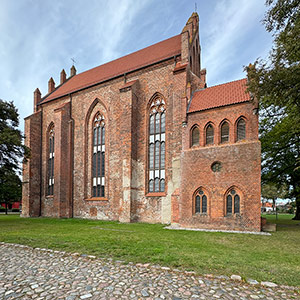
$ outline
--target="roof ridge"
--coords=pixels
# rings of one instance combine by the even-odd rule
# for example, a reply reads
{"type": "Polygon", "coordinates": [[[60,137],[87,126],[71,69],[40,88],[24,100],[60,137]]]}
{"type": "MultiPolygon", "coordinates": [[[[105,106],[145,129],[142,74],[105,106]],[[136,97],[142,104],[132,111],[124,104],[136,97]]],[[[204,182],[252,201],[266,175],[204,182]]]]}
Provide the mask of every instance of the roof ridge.
{"type": "Polygon", "coordinates": [[[105,63],[84,71],[73,76],[67,81],[65,85],[57,87],[51,94],[45,95],[40,103],[44,103],[64,96],[70,93],[73,93],[100,83],[135,71],[160,62],[175,56],[180,55],[181,51],[181,34],[176,35],[146,47],[120,57],[114,60],[105,63]]]}
{"type": "Polygon", "coordinates": [[[247,80],[246,76],[245,78],[234,80],[224,83],[217,84],[206,88],[204,89],[198,90],[198,92],[204,90],[220,86],[228,84],[235,82],[241,81],[243,80],[247,80]]]}
{"type": "Polygon", "coordinates": [[[153,46],[166,41],[175,37],[179,36],[180,34],[176,35],[175,35],[164,40],[162,40],[158,42],[153,44],[140,49],[117,58],[106,62],[95,67],[89,69],[77,74],[74,76],[73,77],[80,75],[95,69],[101,66],[104,66],[108,64],[124,58],[129,56],[138,52],[146,49],[153,46]]]}

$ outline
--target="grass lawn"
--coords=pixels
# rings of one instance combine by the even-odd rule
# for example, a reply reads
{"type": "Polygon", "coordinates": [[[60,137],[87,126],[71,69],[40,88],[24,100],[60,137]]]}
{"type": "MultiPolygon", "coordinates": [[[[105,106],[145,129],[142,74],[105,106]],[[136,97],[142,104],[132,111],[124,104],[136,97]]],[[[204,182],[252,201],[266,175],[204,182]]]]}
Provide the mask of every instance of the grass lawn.
{"type": "Polygon", "coordinates": [[[189,270],[202,274],[228,275],[237,274],[245,278],[251,278],[261,281],[271,281],[281,284],[300,286],[300,221],[293,221],[291,215],[279,215],[276,222],[275,216],[267,216],[269,221],[277,223],[277,231],[270,236],[264,236],[245,234],[215,233],[165,230],[163,225],[156,225],[136,223],[130,224],[123,224],[116,222],[98,221],[74,219],[61,219],[39,218],[25,219],[15,215],[0,215],[0,241],[27,245],[35,247],[48,248],[72,252],[76,252],[127,261],[157,264],[189,270]]]}

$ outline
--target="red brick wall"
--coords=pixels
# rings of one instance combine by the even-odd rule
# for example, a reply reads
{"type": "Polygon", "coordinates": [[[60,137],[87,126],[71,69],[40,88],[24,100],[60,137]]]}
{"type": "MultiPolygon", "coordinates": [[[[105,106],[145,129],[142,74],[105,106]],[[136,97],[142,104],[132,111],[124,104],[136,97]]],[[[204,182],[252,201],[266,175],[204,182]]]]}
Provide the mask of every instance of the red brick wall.
{"type": "Polygon", "coordinates": [[[24,165],[23,216],[37,216],[41,212],[41,216],[91,218],[111,220],[148,222],[179,223],[183,226],[249,230],[260,230],[260,145],[258,139],[258,122],[251,103],[239,104],[186,115],[186,107],[191,93],[205,85],[204,75],[199,79],[200,65],[196,65],[200,52],[197,15],[193,14],[182,33],[182,44],[181,57],[173,58],[94,86],[39,106],[39,111],[25,120],[26,145],[32,148],[32,158],[29,163],[24,165]],[[166,180],[165,193],[148,194],[148,141],[149,103],[155,95],[160,95],[166,102],[166,180]],[[105,198],[92,198],[92,144],[93,118],[98,111],[105,117],[105,198]],[[225,192],[233,186],[239,191],[241,198],[241,214],[225,218],[225,192]],[[48,180],[49,138],[49,127],[54,123],[55,141],[54,174],[54,195],[47,195],[48,180]],[[194,215],[193,210],[193,194],[200,186],[206,191],[208,198],[208,212],[206,216],[194,215]],[[246,119],[247,139],[236,143],[236,122],[241,115],[246,119]],[[230,127],[230,142],[220,146],[220,124],[224,119],[228,120],[230,127]],[[215,146],[205,146],[205,126],[211,121],[215,128],[215,146]],[[196,124],[200,131],[200,145],[190,148],[190,130],[196,124]],[[211,165],[215,161],[220,161],[222,165],[221,173],[212,172],[211,165]],[[191,56],[193,61],[193,67],[181,65],[188,62],[191,56]],[[173,72],[176,62],[178,68],[173,72]]]}
{"type": "Polygon", "coordinates": [[[40,188],[41,184],[40,171],[40,160],[41,138],[40,140],[41,132],[41,122],[42,116],[41,112],[36,112],[30,116],[25,119],[25,145],[31,149],[31,158],[27,162],[23,164],[23,175],[22,198],[23,207],[22,214],[23,217],[36,217],[40,215],[40,188]]]}
{"type": "Polygon", "coordinates": [[[253,114],[253,105],[250,103],[245,103],[189,114],[188,117],[188,122],[183,139],[183,144],[184,150],[182,154],[181,191],[181,197],[179,201],[179,222],[184,226],[204,228],[240,230],[249,230],[260,231],[260,143],[257,138],[258,132],[258,123],[257,116],[253,114]],[[226,216],[226,204],[225,197],[226,193],[232,186],[239,192],[241,199],[241,205],[240,214],[231,216],[226,216]],[[194,209],[193,194],[201,186],[206,193],[208,198],[208,211],[206,215],[202,215],[193,213],[194,209]],[[235,143],[235,127],[236,121],[240,116],[244,116],[246,120],[246,140],[235,143]],[[225,118],[230,124],[230,138],[228,143],[220,144],[220,130],[219,126],[225,118]],[[214,125],[215,139],[215,145],[205,146],[205,126],[209,121],[214,125]],[[199,146],[190,147],[190,130],[194,125],[198,125],[200,132],[200,142],[199,146]],[[211,165],[217,161],[221,162],[222,168],[220,172],[212,172],[211,165]]]}
{"type": "Polygon", "coordinates": [[[185,87],[185,72],[173,74],[174,60],[170,61],[139,71],[127,76],[127,81],[139,80],[130,89],[120,92],[125,83],[123,78],[114,80],[107,84],[103,84],[72,95],[72,116],[74,120],[74,216],[81,217],[130,221],[161,222],[171,222],[171,195],[175,189],[179,187],[179,170],[174,181],[172,164],[174,159],[179,160],[181,149],[181,100],[185,87]],[[168,185],[164,194],[158,197],[147,197],[147,152],[148,104],[153,95],[158,92],[163,96],[167,104],[166,120],[167,136],[166,174],[168,185]],[[90,121],[97,111],[101,111],[106,116],[106,199],[94,200],[91,196],[91,129],[90,121]],[[92,207],[93,215],[89,214],[92,207]]]}
{"type": "Polygon", "coordinates": [[[41,198],[41,215],[56,217],[78,217],[128,221],[165,222],[171,222],[171,195],[180,185],[180,159],[182,134],[181,129],[182,115],[181,102],[185,91],[186,73],[181,71],[173,75],[174,61],[171,60],[134,73],[127,77],[127,81],[138,80],[134,85],[125,90],[120,89],[124,86],[124,79],[120,78],[111,81],[54,101],[42,105],[40,111],[28,119],[25,131],[28,144],[33,150],[33,156],[31,166],[40,161],[40,152],[42,156],[42,165],[36,165],[34,175],[42,173],[42,178],[35,180],[24,164],[24,174],[30,184],[37,183],[34,192],[39,196],[35,198],[37,202],[26,205],[26,201],[33,190],[24,188],[24,215],[30,216],[26,212],[26,208],[39,211],[39,202],[41,198]],[[148,103],[155,93],[160,93],[166,102],[166,143],[166,192],[158,196],[149,196],[147,190],[148,113],[148,103]],[[105,116],[106,124],[106,194],[104,199],[96,199],[91,197],[92,121],[98,110],[105,116]],[[53,195],[47,195],[48,180],[49,136],[49,127],[54,124],[55,143],[54,172],[55,181],[53,195]],[[40,116],[38,126],[33,123],[36,115],[40,116]]]}

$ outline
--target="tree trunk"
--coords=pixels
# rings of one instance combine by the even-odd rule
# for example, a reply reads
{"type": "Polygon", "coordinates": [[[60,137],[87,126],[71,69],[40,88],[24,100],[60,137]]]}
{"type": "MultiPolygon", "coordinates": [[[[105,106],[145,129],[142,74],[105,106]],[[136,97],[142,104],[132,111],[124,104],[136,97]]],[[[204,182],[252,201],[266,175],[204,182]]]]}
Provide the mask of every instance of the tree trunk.
{"type": "Polygon", "coordinates": [[[294,216],[293,220],[300,220],[300,197],[298,198],[296,198],[296,209],[295,218],[294,216]]]}
{"type": "Polygon", "coordinates": [[[8,205],[5,201],[5,209],[6,207],[5,212],[7,216],[8,213],[8,205]]]}
{"type": "Polygon", "coordinates": [[[275,209],[276,221],[278,219],[277,212],[276,202],[276,198],[271,199],[273,200],[273,212],[275,209]]]}

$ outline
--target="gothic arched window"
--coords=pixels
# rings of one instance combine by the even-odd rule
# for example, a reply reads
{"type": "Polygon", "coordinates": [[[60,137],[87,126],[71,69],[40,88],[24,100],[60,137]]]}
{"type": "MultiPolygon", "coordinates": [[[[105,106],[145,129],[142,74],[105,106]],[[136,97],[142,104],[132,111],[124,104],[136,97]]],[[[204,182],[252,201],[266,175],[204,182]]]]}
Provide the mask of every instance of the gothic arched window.
{"type": "Polygon", "coordinates": [[[206,128],[206,145],[214,144],[214,129],[212,125],[210,123],[206,128]]]}
{"type": "Polygon", "coordinates": [[[191,146],[195,146],[199,145],[199,131],[198,127],[194,127],[192,130],[192,133],[191,146]]]}
{"type": "Polygon", "coordinates": [[[237,123],[237,141],[244,140],[246,137],[246,123],[244,119],[242,117],[237,123]]]}
{"type": "Polygon", "coordinates": [[[229,126],[228,122],[225,121],[221,126],[221,143],[224,143],[229,141],[229,126]]]}
{"type": "Polygon", "coordinates": [[[166,118],[165,109],[165,103],[163,99],[157,96],[151,103],[150,107],[149,128],[149,145],[148,176],[148,192],[165,192],[165,116],[166,118]]]}
{"type": "Polygon", "coordinates": [[[207,196],[203,190],[201,189],[199,189],[194,196],[194,207],[195,213],[198,213],[207,214],[207,207],[208,205],[207,200],[207,196]]]}
{"type": "Polygon", "coordinates": [[[231,189],[228,193],[226,197],[226,215],[239,214],[240,212],[240,196],[235,189],[231,189]]]}
{"type": "Polygon", "coordinates": [[[92,168],[92,197],[105,197],[105,121],[103,116],[99,113],[97,113],[93,122],[93,145],[92,168]]]}
{"type": "Polygon", "coordinates": [[[52,125],[49,130],[48,135],[48,143],[49,141],[48,148],[49,157],[48,162],[48,195],[53,195],[54,189],[54,126],[52,125]]]}

